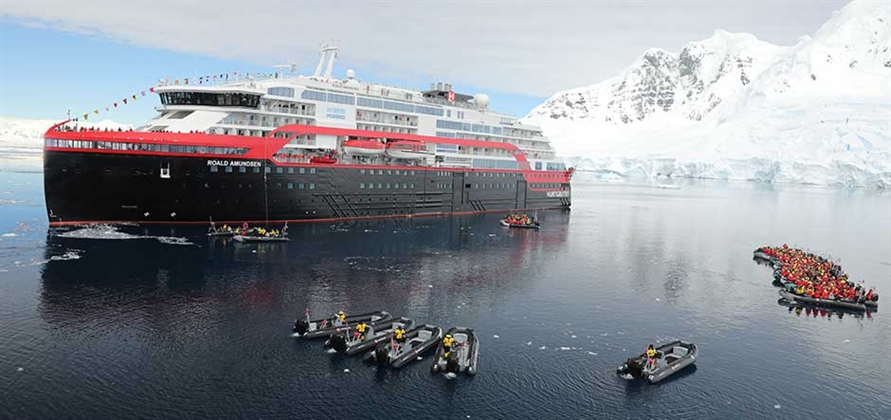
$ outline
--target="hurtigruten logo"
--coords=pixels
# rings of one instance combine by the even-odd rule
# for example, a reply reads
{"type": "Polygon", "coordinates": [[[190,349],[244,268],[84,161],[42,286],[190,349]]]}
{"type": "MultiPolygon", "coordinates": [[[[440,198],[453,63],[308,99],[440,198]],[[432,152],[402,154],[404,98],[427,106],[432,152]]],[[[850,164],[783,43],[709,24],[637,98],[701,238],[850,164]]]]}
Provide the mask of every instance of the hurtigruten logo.
{"type": "Polygon", "coordinates": [[[570,197],[570,191],[551,191],[546,194],[548,198],[551,198],[570,197]]]}
{"type": "Polygon", "coordinates": [[[207,160],[207,166],[215,166],[252,167],[261,167],[262,163],[259,161],[242,161],[232,160],[234,161],[226,160],[207,160]]]}

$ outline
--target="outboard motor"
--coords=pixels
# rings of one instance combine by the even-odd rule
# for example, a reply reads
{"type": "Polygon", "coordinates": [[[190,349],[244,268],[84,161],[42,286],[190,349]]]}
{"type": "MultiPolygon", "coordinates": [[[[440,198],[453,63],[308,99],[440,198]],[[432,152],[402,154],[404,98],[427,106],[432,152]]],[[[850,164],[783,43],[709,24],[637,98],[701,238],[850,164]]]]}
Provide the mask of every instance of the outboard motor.
{"type": "Polygon", "coordinates": [[[329,341],[329,346],[339,353],[344,353],[347,349],[348,345],[347,340],[345,334],[338,334],[331,337],[329,341]]]}
{"type": "Polygon", "coordinates": [[[302,335],[306,333],[308,331],[309,327],[309,323],[304,319],[299,319],[295,321],[295,323],[292,332],[302,335]]]}
{"type": "Polygon", "coordinates": [[[380,346],[375,349],[375,359],[378,365],[383,366],[389,363],[389,353],[390,349],[389,346],[380,346]]]}
{"type": "Polygon", "coordinates": [[[642,377],[643,373],[642,368],[638,362],[634,359],[629,358],[624,365],[617,370],[620,375],[628,375],[634,379],[638,379],[642,377]]]}
{"type": "Polygon", "coordinates": [[[878,293],[874,292],[870,300],[874,302],[877,302],[879,298],[879,297],[878,293]]]}
{"type": "Polygon", "coordinates": [[[458,373],[459,369],[459,365],[456,354],[453,352],[448,358],[446,364],[446,369],[445,367],[446,372],[458,373]]]}

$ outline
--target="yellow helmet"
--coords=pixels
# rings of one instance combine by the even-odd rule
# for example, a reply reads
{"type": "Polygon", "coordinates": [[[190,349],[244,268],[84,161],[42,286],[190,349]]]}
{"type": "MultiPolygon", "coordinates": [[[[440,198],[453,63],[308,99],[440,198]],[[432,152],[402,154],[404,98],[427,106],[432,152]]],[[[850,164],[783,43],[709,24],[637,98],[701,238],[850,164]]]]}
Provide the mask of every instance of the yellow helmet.
{"type": "Polygon", "coordinates": [[[445,338],[452,338],[451,334],[447,334],[446,333],[445,338]]]}

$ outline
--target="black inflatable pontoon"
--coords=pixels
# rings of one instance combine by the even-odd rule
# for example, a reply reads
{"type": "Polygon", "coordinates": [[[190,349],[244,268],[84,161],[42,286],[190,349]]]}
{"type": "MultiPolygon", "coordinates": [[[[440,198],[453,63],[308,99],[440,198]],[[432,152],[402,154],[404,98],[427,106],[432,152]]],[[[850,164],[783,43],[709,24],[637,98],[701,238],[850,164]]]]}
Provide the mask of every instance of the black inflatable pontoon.
{"type": "Polygon", "coordinates": [[[447,331],[446,335],[450,335],[454,338],[454,342],[447,358],[443,358],[444,351],[441,339],[437,349],[434,362],[431,368],[431,372],[434,373],[442,371],[452,373],[465,372],[470,375],[475,375],[477,371],[479,351],[479,341],[473,329],[464,327],[453,327],[447,331]]]}
{"type": "Polygon", "coordinates": [[[399,325],[406,329],[410,329],[413,323],[411,319],[403,317],[399,317],[368,324],[364,341],[355,334],[355,324],[348,329],[330,337],[324,344],[325,349],[332,348],[339,353],[352,355],[375,348],[378,344],[390,340],[394,331],[399,325]]]}
{"type": "Polygon", "coordinates": [[[698,347],[692,343],[677,340],[658,347],[655,365],[652,370],[647,367],[647,358],[645,353],[635,358],[628,359],[624,365],[618,367],[617,374],[626,379],[645,379],[650,383],[657,383],[679,371],[695,363],[698,353],[698,347]]]}
{"type": "Polygon", "coordinates": [[[503,219],[500,222],[502,226],[514,228],[535,229],[540,229],[540,222],[536,221],[529,225],[519,224],[512,224],[503,219]]]}
{"type": "Polygon", "coordinates": [[[326,337],[348,329],[350,325],[354,325],[361,321],[368,323],[379,322],[383,322],[393,318],[387,311],[377,311],[351,316],[346,316],[346,324],[341,324],[335,315],[330,318],[313,320],[305,319],[299,319],[295,321],[292,331],[292,336],[310,339],[315,338],[326,337]]]}
{"type": "Polygon", "coordinates": [[[796,295],[785,290],[780,290],[779,295],[786,300],[819,306],[828,307],[836,307],[860,311],[867,311],[867,305],[850,301],[814,298],[807,296],[796,295]]]}
{"type": "MultiPolygon", "coordinates": [[[[777,304],[787,308],[790,313],[794,312],[800,315],[804,310],[806,315],[828,313],[826,314],[835,315],[841,318],[846,315],[852,316],[856,318],[862,318],[865,312],[864,311],[838,307],[822,307],[795,301],[790,301],[782,297],[777,300],[777,304]]],[[[871,312],[877,312],[876,308],[871,310],[871,312]]]]}
{"type": "Polygon", "coordinates": [[[368,353],[362,360],[369,363],[373,362],[381,366],[389,365],[394,368],[400,368],[435,347],[439,342],[442,337],[442,328],[432,325],[421,325],[406,332],[405,337],[405,341],[401,346],[397,346],[395,342],[389,341],[385,341],[378,344],[374,351],[368,353]]]}

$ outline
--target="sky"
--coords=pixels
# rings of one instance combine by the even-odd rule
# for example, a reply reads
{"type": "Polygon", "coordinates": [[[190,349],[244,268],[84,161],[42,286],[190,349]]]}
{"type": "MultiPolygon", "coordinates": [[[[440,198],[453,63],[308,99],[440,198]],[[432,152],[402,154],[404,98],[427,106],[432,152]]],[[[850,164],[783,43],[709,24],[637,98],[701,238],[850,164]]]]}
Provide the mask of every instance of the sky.
{"type": "Polygon", "coordinates": [[[355,69],[360,80],[424,89],[433,81],[451,82],[458,93],[488,93],[493,109],[520,117],[558,91],[594,84],[618,74],[649,48],[656,48],[677,52],[688,42],[709,38],[717,29],[749,33],[777,45],[794,45],[802,35],[812,35],[846,1],[547,1],[302,1],[208,1],[0,0],[0,116],[59,119],[100,108],[99,118],[134,124],[150,120],[158,98],[152,94],[106,113],[104,106],[147,89],[162,78],[172,79],[239,71],[272,71],[275,64],[296,63],[300,74],[311,74],[317,62],[320,42],[337,39],[342,51],[333,73],[342,78],[347,68],[355,69]]]}

